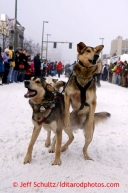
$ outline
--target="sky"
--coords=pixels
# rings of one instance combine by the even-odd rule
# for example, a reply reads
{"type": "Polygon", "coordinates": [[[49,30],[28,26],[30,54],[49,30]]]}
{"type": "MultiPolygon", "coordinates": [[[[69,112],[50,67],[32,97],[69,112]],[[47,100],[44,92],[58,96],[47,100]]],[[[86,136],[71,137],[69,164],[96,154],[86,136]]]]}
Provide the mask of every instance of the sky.
{"type": "MultiPolygon", "coordinates": [[[[18,21],[25,27],[25,37],[32,39],[36,42],[41,44],[42,37],[42,33],[43,21],[48,21],[49,23],[44,23],[44,42],[46,39],[46,34],[52,34],[49,37],[49,41],[72,42],[74,47],[70,50],[68,44],[57,44],[56,52],[60,53],[60,57],[63,61],[67,61],[71,62],[76,60],[77,53],[76,46],[79,42],[84,42],[88,46],[94,47],[103,43],[100,38],[104,38],[103,42],[104,46],[103,54],[109,54],[110,52],[111,41],[119,36],[119,35],[126,39],[128,38],[128,30],[127,26],[128,10],[127,12],[128,4],[128,0],[88,0],[90,1],[84,0],[17,0],[18,4],[18,8],[17,17],[18,21]]],[[[15,0],[0,0],[0,13],[4,13],[13,18],[15,14],[15,0]]],[[[53,49],[53,44],[49,44],[49,51],[53,49]]]]}

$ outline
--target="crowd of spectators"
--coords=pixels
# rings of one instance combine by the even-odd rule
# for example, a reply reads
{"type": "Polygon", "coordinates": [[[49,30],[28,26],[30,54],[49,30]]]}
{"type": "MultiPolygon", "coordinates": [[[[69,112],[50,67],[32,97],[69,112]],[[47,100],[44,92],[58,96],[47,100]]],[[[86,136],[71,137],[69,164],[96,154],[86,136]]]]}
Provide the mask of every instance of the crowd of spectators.
{"type": "MultiPolygon", "coordinates": [[[[39,51],[33,59],[32,60],[30,54],[24,49],[18,48],[14,53],[13,47],[11,44],[8,49],[7,47],[2,53],[0,47],[0,85],[5,84],[9,84],[15,82],[15,83],[22,82],[25,80],[29,80],[32,76],[43,77],[52,76],[56,76],[58,73],[58,78],[64,73],[66,77],[70,77],[72,71],[76,62],[76,61],[72,64],[66,64],[64,68],[64,66],[61,61],[57,62],[57,61],[53,62],[46,60],[42,60],[40,59],[40,55],[39,51]]],[[[98,69],[97,73],[95,77],[96,86],[101,87],[100,80],[107,81],[111,83],[116,84],[123,87],[128,87],[128,65],[127,61],[121,62],[123,61],[119,61],[109,65],[106,64],[102,67],[101,59],[97,61],[98,69]]]]}
{"type": "Polygon", "coordinates": [[[128,87],[128,65],[127,61],[121,62],[123,61],[120,61],[116,62],[112,64],[112,63],[109,65],[105,64],[102,69],[102,75],[101,79],[105,81],[107,81],[111,83],[115,84],[119,86],[126,87],[128,87]]]}
{"type": "Polygon", "coordinates": [[[33,76],[42,77],[51,76],[55,76],[57,73],[59,78],[64,71],[64,66],[61,61],[57,62],[53,62],[45,60],[41,60],[40,58],[40,54],[39,51],[35,57],[32,60],[30,55],[27,51],[27,50],[19,48],[14,52],[13,47],[11,44],[8,49],[7,47],[4,51],[5,52],[1,52],[1,47],[0,50],[0,83],[1,85],[5,84],[9,84],[15,82],[15,83],[22,82],[29,79],[33,76]]]}

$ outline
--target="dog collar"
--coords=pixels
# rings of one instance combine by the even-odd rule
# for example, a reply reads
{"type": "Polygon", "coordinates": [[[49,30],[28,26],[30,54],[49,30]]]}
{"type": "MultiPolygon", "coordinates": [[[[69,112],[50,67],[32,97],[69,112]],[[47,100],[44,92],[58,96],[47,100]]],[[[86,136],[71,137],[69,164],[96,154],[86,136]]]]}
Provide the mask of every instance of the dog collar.
{"type": "Polygon", "coordinates": [[[56,104],[59,98],[62,98],[63,95],[61,93],[57,92],[54,93],[54,97],[53,101],[48,101],[47,103],[35,104],[32,105],[37,106],[40,112],[40,113],[44,113],[45,111],[49,110],[48,115],[47,113],[46,117],[42,117],[42,119],[40,121],[34,120],[35,121],[40,125],[49,117],[52,111],[56,106],[56,104]]]}
{"type": "Polygon", "coordinates": [[[58,100],[58,98],[62,98],[63,96],[63,94],[58,92],[54,92],[54,99],[51,101],[49,101],[45,103],[37,104],[32,104],[38,107],[39,109],[40,107],[40,112],[43,112],[47,109],[51,109],[55,107],[58,100]]]}
{"type": "Polygon", "coordinates": [[[40,109],[40,112],[43,112],[47,110],[45,109],[51,109],[55,107],[55,103],[52,102],[54,101],[49,101],[48,103],[38,104],[33,104],[36,106],[40,109]]]}

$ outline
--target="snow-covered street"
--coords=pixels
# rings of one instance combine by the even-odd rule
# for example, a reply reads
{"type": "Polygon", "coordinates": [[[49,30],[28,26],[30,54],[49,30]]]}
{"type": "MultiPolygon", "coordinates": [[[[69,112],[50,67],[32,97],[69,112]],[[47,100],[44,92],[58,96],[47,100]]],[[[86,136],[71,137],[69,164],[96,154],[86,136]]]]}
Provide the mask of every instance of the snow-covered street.
{"type": "MultiPolygon", "coordinates": [[[[79,130],[75,132],[75,138],[73,142],[69,147],[67,151],[61,154],[62,166],[53,166],[51,165],[54,158],[54,154],[50,154],[45,146],[46,131],[43,128],[38,138],[33,150],[33,154],[32,163],[24,165],[23,162],[31,136],[33,128],[33,125],[31,121],[32,110],[28,103],[28,99],[24,98],[26,91],[23,83],[12,83],[14,84],[0,86],[0,162],[0,193],[16,193],[14,192],[32,193],[36,192],[41,193],[43,192],[48,193],[58,192],[65,193],[77,193],[75,192],[84,193],[100,193],[123,193],[128,192],[128,88],[125,88],[105,82],[101,81],[102,86],[97,89],[97,105],[96,112],[105,111],[111,113],[111,117],[106,122],[100,123],[96,126],[92,143],[89,147],[89,154],[95,161],[85,161],[82,150],[84,143],[83,131],[79,130]],[[108,188],[98,187],[88,187],[84,189],[83,187],[60,187],[60,183],[57,187],[34,187],[34,182],[39,183],[46,183],[51,182],[57,184],[61,182],[78,183],[115,183],[120,183],[119,187],[108,188]],[[28,187],[19,187],[22,181],[28,187]],[[15,182],[19,184],[12,184],[15,182]],[[18,187],[12,187],[17,185],[18,187]]],[[[67,139],[67,135],[63,133],[63,144],[67,139]]],[[[63,76],[62,80],[67,80],[63,76]]]]}

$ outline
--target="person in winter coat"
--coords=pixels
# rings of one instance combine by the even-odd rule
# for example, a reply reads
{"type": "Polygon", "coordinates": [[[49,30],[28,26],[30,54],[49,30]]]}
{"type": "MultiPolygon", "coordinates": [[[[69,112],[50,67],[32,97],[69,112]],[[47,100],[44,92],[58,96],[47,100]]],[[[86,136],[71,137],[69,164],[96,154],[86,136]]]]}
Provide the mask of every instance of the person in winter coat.
{"type": "Polygon", "coordinates": [[[97,69],[95,77],[95,81],[97,86],[100,87],[101,86],[100,82],[100,78],[102,70],[102,62],[100,58],[99,61],[98,59],[96,63],[97,65],[97,69]]]}
{"type": "Polygon", "coordinates": [[[56,63],[54,62],[52,62],[51,65],[50,75],[53,76],[57,75],[56,74],[56,63]]]}
{"type": "Polygon", "coordinates": [[[125,66],[123,67],[122,74],[122,87],[126,87],[127,86],[128,74],[128,64],[126,60],[124,63],[125,66]]]}
{"type": "Polygon", "coordinates": [[[34,66],[34,60],[32,60],[31,63],[31,76],[34,76],[35,71],[34,66]]]}
{"type": "Polygon", "coordinates": [[[31,58],[29,54],[27,57],[27,66],[28,66],[25,72],[25,80],[29,80],[31,77],[31,58]]]}
{"type": "Polygon", "coordinates": [[[38,52],[36,56],[34,58],[34,66],[35,72],[35,76],[40,77],[41,75],[41,64],[40,57],[40,53],[38,52]]]}
{"type": "Polygon", "coordinates": [[[14,52],[13,47],[11,44],[9,47],[9,53],[10,61],[9,59],[10,64],[9,73],[8,74],[7,81],[8,83],[12,83],[13,81],[13,72],[15,65],[15,56],[14,52]]]}
{"type": "Polygon", "coordinates": [[[116,84],[116,73],[115,72],[117,67],[117,63],[115,61],[114,66],[112,69],[112,74],[113,72],[112,79],[112,83],[115,84],[116,84]]]}
{"type": "Polygon", "coordinates": [[[20,52],[21,51],[17,50],[15,52],[15,65],[13,73],[13,82],[17,83],[18,81],[19,70],[20,58],[20,52]]]}
{"type": "Polygon", "coordinates": [[[23,77],[23,81],[25,79],[25,75],[27,70],[28,70],[29,66],[28,61],[29,55],[26,49],[24,49],[23,52],[23,62],[24,66],[23,77]]]}
{"type": "Polygon", "coordinates": [[[108,73],[107,64],[105,64],[102,70],[102,78],[105,82],[106,81],[108,77],[108,73]]]}
{"type": "Polygon", "coordinates": [[[50,61],[47,65],[47,76],[51,75],[50,74],[51,68],[51,64],[50,61]]]}
{"type": "Polygon", "coordinates": [[[110,63],[110,66],[108,68],[108,80],[111,84],[112,82],[112,78],[113,74],[112,70],[114,66],[114,64],[110,63]]]}
{"type": "Polygon", "coordinates": [[[4,72],[4,65],[3,58],[1,54],[1,46],[0,49],[0,85],[2,85],[2,81],[4,72]]]}
{"type": "Polygon", "coordinates": [[[122,62],[120,62],[122,61],[118,62],[117,67],[115,72],[116,74],[116,84],[119,85],[120,85],[121,81],[121,77],[122,69],[122,62]]]}
{"type": "Polygon", "coordinates": [[[60,79],[60,76],[62,72],[63,66],[62,68],[62,63],[63,62],[59,61],[56,67],[58,76],[60,79]]]}
{"type": "Polygon", "coordinates": [[[20,49],[18,50],[19,56],[19,71],[18,78],[18,82],[23,82],[24,81],[25,73],[25,63],[24,65],[25,60],[25,56],[22,49],[20,49]]]}
{"type": "Polygon", "coordinates": [[[4,51],[3,55],[2,55],[4,63],[4,72],[3,79],[3,83],[8,84],[10,83],[8,81],[7,83],[7,78],[9,71],[10,67],[9,58],[10,60],[9,54],[9,50],[7,47],[4,51]]]}

